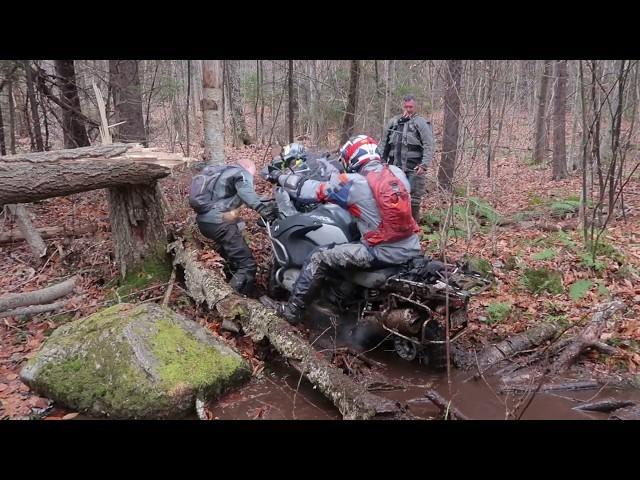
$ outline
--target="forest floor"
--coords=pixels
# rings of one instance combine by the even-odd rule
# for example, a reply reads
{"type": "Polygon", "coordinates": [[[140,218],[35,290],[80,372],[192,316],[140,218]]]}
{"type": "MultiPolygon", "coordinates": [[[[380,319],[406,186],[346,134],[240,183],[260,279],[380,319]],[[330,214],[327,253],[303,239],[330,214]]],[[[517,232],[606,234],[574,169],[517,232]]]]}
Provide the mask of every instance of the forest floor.
{"type": "MultiPolygon", "coordinates": [[[[601,375],[621,374],[638,378],[640,362],[640,178],[636,173],[625,189],[625,216],[610,221],[601,238],[602,244],[594,261],[586,252],[577,213],[577,205],[581,190],[581,176],[575,173],[563,181],[550,181],[550,167],[530,167],[523,156],[504,150],[493,164],[492,176],[487,178],[484,165],[462,164],[464,181],[458,186],[452,213],[453,223],[448,227],[445,252],[448,260],[457,260],[468,254],[481,267],[491,271],[495,278],[494,287],[473,299],[470,306],[470,333],[465,340],[481,346],[526,329],[545,319],[572,325],[586,320],[593,305],[611,298],[623,300],[627,310],[608,324],[602,339],[616,348],[617,354],[583,356],[581,363],[601,375]]],[[[80,276],[75,295],[71,297],[63,310],[53,314],[40,314],[28,319],[9,317],[0,319],[0,418],[36,418],[52,403],[32,393],[18,378],[19,371],[52,331],[62,324],[87,315],[116,302],[160,301],[167,287],[169,269],[150,279],[136,279],[133,288],[120,285],[113,257],[106,193],[100,190],[36,202],[29,206],[35,227],[62,226],[69,228],[95,224],[99,232],[81,237],[47,239],[48,252],[42,264],[36,266],[25,242],[0,244],[0,291],[2,295],[39,289],[75,274],[80,276]]],[[[173,230],[202,244],[200,258],[209,268],[222,270],[222,261],[198,231],[188,204],[188,190],[192,171],[188,168],[160,181],[168,203],[167,222],[173,230]]],[[[173,289],[170,306],[201,323],[237,347],[253,364],[255,373],[261,371],[261,362],[253,357],[251,340],[220,331],[220,325],[194,306],[180,286],[173,289]]],[[[423,200],[423,247],[430,252],[439,252],[448,201],[431,192],[423,200]]],[[[258,279],[263,288],[270,249],[266,235],[256,224],[258,217],[252,210],[244,209],[248,239],[258,261],[258,279]]],[[[253,157],[260,168],[271,153],[264,147],[227,148],[228,162],[243,155],[253,157]]],[[[57,407],[48,413],[47,419],[72,418],[77,413],[57,407]]],[[[0,217],[0,232],[16,227],[7,212],[0,217]]],[[[268,194],[272,186],[256,176],[256,188],[260,194],[268,194]]],[[[428,171],[429,178],[435,178],[437,162],[428,171]]]]}

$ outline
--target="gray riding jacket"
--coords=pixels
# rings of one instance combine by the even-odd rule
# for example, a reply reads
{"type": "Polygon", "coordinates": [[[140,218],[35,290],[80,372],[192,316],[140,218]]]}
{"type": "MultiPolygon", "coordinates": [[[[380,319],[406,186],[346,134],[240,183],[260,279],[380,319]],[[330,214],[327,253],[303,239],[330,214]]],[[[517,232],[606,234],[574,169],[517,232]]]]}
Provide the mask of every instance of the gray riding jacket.
{"type": "Polygon", "coordinates": [[[244,204],[255,210],[262,202],[254,190],[253,181],[253,177],[248,171],[241,167],[236,165],[231,165],[221,174],[214,187],[213,195],[214,201],[213,207],[205,213],[197,215],[196,219],[198,222],[211,223],[225,223],[222,217],[223,213],[237,209],[244,204]]]}
{"type": "MultiPolygon", "coordinates": [[[[329,202],[337,204],[346,210],[355,218],[359,231],[363,237],[361,241],[378,260],[391,264],[401,264],[420,254],[421,247],[418,235],[414,234],[400,241],[381,243],[374,246],[369,245],[364,238],[365,233],[378,229],[381,219],[376,201],[365,176],[369,172],[380,172],[384,166],[378,161],[372,161],[360,169],[362,173],[333,173],[328,181],[320,181],[309,179],[305,180],[298,175],[291,174],[280,176],[278,181],[292,197],[302,201],[317,202],[329,202]]],[[[390,166],[394,175],[401,180],[408,192],[410,192],[410,186],[405,174],[398,167],[390,166]]]]}

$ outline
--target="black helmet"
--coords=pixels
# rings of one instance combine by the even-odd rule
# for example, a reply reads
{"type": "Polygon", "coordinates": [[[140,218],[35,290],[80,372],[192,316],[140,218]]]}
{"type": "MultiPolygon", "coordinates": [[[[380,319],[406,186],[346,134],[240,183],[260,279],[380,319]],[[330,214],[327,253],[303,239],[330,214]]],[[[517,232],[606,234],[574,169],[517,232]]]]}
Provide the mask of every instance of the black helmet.
{"type": "Polygon", "coordinates": [[[284,163],[287,167],[299,159],[306,161],[307,157],[306,149],[302,144],[296,143],[291,143],[283,147],[281,152],[281,156],[284,163]]]}

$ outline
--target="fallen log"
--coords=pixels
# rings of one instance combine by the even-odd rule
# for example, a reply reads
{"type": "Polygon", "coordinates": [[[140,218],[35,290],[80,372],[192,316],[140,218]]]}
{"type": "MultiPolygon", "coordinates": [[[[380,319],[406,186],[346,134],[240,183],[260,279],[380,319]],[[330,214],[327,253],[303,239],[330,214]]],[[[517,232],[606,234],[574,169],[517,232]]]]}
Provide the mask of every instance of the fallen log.
{"type": "Polygon", "coordinates": [[[482,373],[486,372],[490,368],[498,363],[511,357],[518,353],[539,345],[546,341],[551,339],[559,333],[560,329],[557,325],[545,322],[522,333],[509,337],[498,343],[485,348],[478,356],[477,365],[482,373]]]}
{"type": "Polygon", "coordinates": [[[589,411],[608,412],[622,408],[631,406],[635,405],[635,402],[626,400],[619,400],[612,398],[607,398],[595,402],[583,403],[572,408],[575,410],[589,411]]]}
{"type": "Polygon", "coordinates": [[[138,146],[138,144],[134,144],[115,143],[108,145],[92,146],[69,149],[54,150],[50,151],[11,155],[2,157],[2,162],[21,162],[34,163],[53,162],[61,160],[75,160],[83,158],[109,158],[124,154],[125,152],[138,146]]]}
{"type": "Polygon", "coordinates": [[[225,319],[238,319],[244,330],[257,342],[266,338],[280,355],[288,359],[293,366],[333,402],[345,419],[368,419],[378,417],[387,417],[398,418],[403,414],[399,405],[394,402],[369,393],[364,386],[357,384],[339,369],[332,365],[303,338],[296,329],[257,301],[237,295],[222,278],[210,272],[199,264],[194,253],[186,250],[181,239],[168,244],[168,251],[173,254],[173,265],[182,267],[188,294],[199,304],[206,304],[209,309],[217,311],[225,319]]]}
{"type": "MultiPolygon", "coordinates": [[[[64,226],[60,226],[44,227],[35,229],[42,239],[70,236],[81,236],[90,233],[96,233],[99,229],[98,225],[92,224],[72,228],[68,228],[64,226]]],[[[13,229],[6,232],[0,232],[0,244],[3,244],[17,242],[25,240],[24,234],[18,229],[13,229]]]]}
{"type": "Polygon", "coordinates": [[[152,184],[158,179],[168,176],[172,170],[159,164],[126,159],[112,159],[104,157],[100,158],[31,163],[23,162],[10,162],[0,161],[0,204],[27,203],[48,198],[104,188],[152,184]]]}
{"type": "Polygon", "coordinates": [[[0,318],[3,318],[12,316],[33,315],[47,312],[56,310],[63,307],[67,302],[63,300],[55,303],[40,305],[34,305],[26,307],[22,307],[7,311],[0,312],[0,318]]]}
{"type": "Polygon", "coordinates": [[[582,332],[569,343],[551,366],[551,374],[558,374],[570,368],[573,364],[584,351],[589,348],[600,348],[600,338],[606,325],[607,319],[624,307],[624,303],[617,301],[613,301],[596,306],[594,315],[582,332]]]}
{"type": "MultiPolygon", "coordinates": [[[[575,382],[569,382],[558,384],[543,384],[538,391],[543,391],[547,392],[554,391],[564,391],[587,390],[596,389],[601,385],[595,381],[577,381],[575,382]]],[[[512,392],[525,393],[534,391],[538,389],[537,385],[527,384],[507,384],[500,387],[500,393],[512,392]]]]}
{"type": "Polygon", "coordinates": [[[50,303],[54,300],[69,294],[74,290],[77,275],[62,282],[39,290],[23,293],[12,294],[0,297],[0,312],[15,309],[19,307],[50,303]]]}
{"type": "Polygon", "coordinates": [[[128,144],[120,143],[112,144],[40,152],[13,155],[2,157],[2,162],[15,163],[47,163],[70,160],[96,159],[131,160],[154,163],[170,167],[182,164],[188,161],[197,161],[191,157],[186,157],[182,154],[165,152],[157,148],[147,148],[135,143],[128,144]]]}
{"type": "Polygon", "coordinates": [[[448,415],[450,419],[455,420],[469,420],[469,418],[458,410],[451,402],[447,400],[437,392],[433,390],[429,390],[425,393],[425,397],[427,398],[445,413],[445,415],[448,415]]]}
{"type": "Polygon", "coordinates": [[[39,260],[46,255],[47,247],[39,233],[33,226],[25,207],[19,204],[17,205],[7,205],[10,213],[16,217],[16,222],[25,239],[30,247],[33,254],[39,260]]]}
{"type": "Polygon", "coordinates": [[[640,420],[640,405],[635,405],[624,408],[621,408],[616,410],[609,415],[609,419],[616,420],[640,420]]]}

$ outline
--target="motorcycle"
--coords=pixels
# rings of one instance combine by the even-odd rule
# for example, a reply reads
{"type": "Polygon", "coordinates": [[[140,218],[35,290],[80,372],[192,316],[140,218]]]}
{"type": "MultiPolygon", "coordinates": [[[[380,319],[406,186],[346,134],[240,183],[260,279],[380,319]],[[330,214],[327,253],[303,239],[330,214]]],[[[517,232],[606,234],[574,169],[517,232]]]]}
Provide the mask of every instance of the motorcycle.
{"type": "MultiPolygon", "coordinates": [[[[326,280],[326,285],[319,294],[316,302],[326,304],[339,315],[351,315],[356,317],[356,325],[373,325],[385,331],[392,341],[395,352],[404,360],[412,361],[418,358],[434,368],[446,367],[446,344],[447,333],[450,342],[455,342],[466,332],[468,323],[467,306],[471,297],[487,289],[491,284],[480,273],[472,271],[466,264],[446,264],[427,257],[418,256],[401,265],[379,269],[337,271],[326,280]]],[[[279,219],[265,223],[273,251],[267,293],[272,298],[283,301],[290,294],[306,257],[319,246],[357,241],[360,237],[355,221],[348,212],[334,204],[320,204],[308,212],[300,212],[288,192],[281,187],[275,187],[275,199],[279,212],[279,219]]]]}

